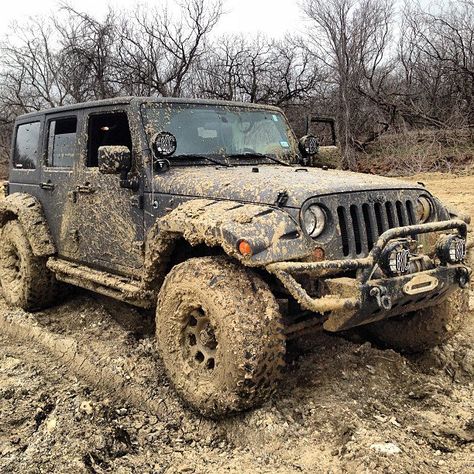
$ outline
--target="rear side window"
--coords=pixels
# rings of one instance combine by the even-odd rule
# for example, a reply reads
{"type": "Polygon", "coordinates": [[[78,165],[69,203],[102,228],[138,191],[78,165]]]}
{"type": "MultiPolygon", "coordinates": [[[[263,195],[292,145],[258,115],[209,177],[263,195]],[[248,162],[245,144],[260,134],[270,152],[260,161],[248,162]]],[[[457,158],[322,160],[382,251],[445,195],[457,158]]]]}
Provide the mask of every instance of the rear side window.
{"type": "Polygon", "coordinates": [[[18,126],[16,136],[13,158],[13,167],[17,169],[36,169],[38,161],[40,130],[40,122],[31,122],[33,123],[23,124],[18,126]]]}
{"type": "Polygon", "coordinates": [[[49,167],[54,167],[69,168],[73,166],[76,148],[77,126],[77,117],[55,120],[49,122],[48,143],[46,165],[49,167]]]}

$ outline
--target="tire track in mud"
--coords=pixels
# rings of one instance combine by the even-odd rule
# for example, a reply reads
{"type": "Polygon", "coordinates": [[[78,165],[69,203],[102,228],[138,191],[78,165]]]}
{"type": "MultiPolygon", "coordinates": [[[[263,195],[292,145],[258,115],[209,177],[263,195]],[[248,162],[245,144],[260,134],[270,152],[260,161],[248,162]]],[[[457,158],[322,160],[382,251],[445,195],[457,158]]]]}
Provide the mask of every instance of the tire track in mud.
{"type": "MultiPolygon", "coordinates": [[[[163,387],[153,380],[153,374],[162,371],[150,360],[137,362],[124,357],[119,358],[104,344],[97,343],[93,344],[87,344],[71,337],[60,335],[46,329],[36,320],[35,316],[19,310],[10,310],[0,307],[0,332],[9,338],[33,347],[39,346],[53,357],[57,364],[63,364],[67,371],[72,373],[88,383],[92,388],[104,391],[113,398],[123,403],[130,404],[155,416],[159,419],[165,419],[171,422],[182,423],[183,419],[179,415],[184,409],[175,398],[171,396],[169,387],[163,387]]],[[[200,422],[201,427],[215,430],[214,423],[203,418],[200,422]]],[[[188,418],[193,418],[194,414],[190,414],[188,418]]]]}
{"type": "MultiPolygon", "coordinates": [[[[145,347],[136,354],[122,352],[131,332],[118,325],[115,318],[122,317],[127,306],[101,297],[88,299],[78,297],[65,304],[42,313],[28,313],[18,309],[9,309],[0,298],[0,332],[8,338],[28,347],[38,347],[48,354],[56,366],[62,364],[65,372],[76,376],[94,390],[99,390],[119,403],[133,405],[136,409],[170,423],[182,426],[183,431],[189,431],[198,425],[203,438],[209,437],[225,439],[229,442],[241,446],[255,442],[254,433],[241,424],[252,412],[243,413],[215,420],[205,418],[193,412],[180,401],[169,384],[160,360],[156,359],[156,349],[151,338],[144,338],[145,347]],[[104,331],[104,340],[86,333],[85,337],[75,331],[70,335],[58,334],[63,329],[52,327],[42,319],[49,314],[57,318],[70,313],[71,307],[76,305],[87,313],[100,312],[104,306],[110,326],[104,331]],[[117,307],[122,316],[116,315],[117,307]]],[[[27,354],[31,364],[35,366],[35,356],[27,354]]]]}
{"type": "MultiPolygon", "coordinates": [[[[170,470],[165,472],[180,472],[175,458],[182,449],[187,457],[199,461],[202,468],[194,472],[223,472],[199,454],[201,449],[209,455],[206,438],[224,440],[229,445],[211,456],[213,461],[236,468],[233,472],[246,472],[242,463],[254,472],[318,472],[317,466],[333,469],[334,473],[355,472],[363,466],[373,472],[431,472],[440,458],[460,473],[468,466],[471,442],[462,425],[470,422],[470,378],[461,378],[455,385],[439,371],[431,372],[434,363],[427,359],[430,375],[421,371],[407,359],[392,351],[382,351],[368,344],[352,343],[340,338],[323,335],[311,343],[309,348],[293,354],[289,361],[285,380],[277,397],[260,409],[218,421],[205,420],[186,410],[179,402],[166,380],[161,362],[154,353],[151,328],[142,330],[133,338],[134,329],[142,321],[129,307],[120,304],[114,309],[110,300],[83,293],[48,311],[32,314],[6,308],[0,299],[0,332],[10,341],[19,343],[23,360],[29,365],[41,367],[43,372],[55,370],[60,373],[45,374],[53,380],[65,373],[65,387],[73,374],[95,391],[92,399],[100,399],[105,395],[115,401],[113,411],[123,406],[117,403],[131,404],[129,413],[136,412],[154,415],[163,426],[162,437],[171,436],[170,470]],[[393,458],[374,453],[370,445],[390,440],[402,449],[402,453],[393,458]],[[440,447],[453,454],[435,458],[426,466],[412,464],[414,457],[421,462],[440,447]],[[433,435],[443,427],[451,428],[461,441],[455,442],[445,435],[433,435]],[[178,444],[181,433],[191,436],[197,447],[178,444]],[[52,363],[40,362],[31,347],[52,363]],[[176,425],[177,432],[168,432],[167,425],[176,425]],[[461,421],[454,414],[464,413],[461,421]],[[442,405],[444,414],[436,413],[442,405]],[[125,318],[134,322],[124,325],[125,318]],[[415,428],[410,428],[416,418],[415,428]]],[[[77,430],[90,429],[72,426],[72,437],[66,444],[71,453],[80,441],[77,430]]],[[[462,337],[450,350],[448,345],[441,355],[457,354],[469,340],[462,337]]],[[[33,442],[48,447],[48,434],[39,433],[33,442]]],[[[39,458],[20,454],[18,467],[39,458]]],[[[113,467],[130,461],[114,459],[108,455],[104,458],[113,467]]],[[[133,459],[139,467],[145,462],[141,454],[133,454],[133,459]]],[[[64,460],[57,449],[54,464],[64,460]]],[[[54,395],[55,383],[51,383],[46,391],[54,395]]],[[[72,415],[60,408],[61,417],[72,415]]],[[[158,450],[153,459],[164,459],[158,450]]],[[[122,420],[130,432],[130,420],[122,420]]],[[[147,448],[155,442],[141,441],[147,448]]],[[[110,430],[102,426],[93,429],[110,430]]]]}

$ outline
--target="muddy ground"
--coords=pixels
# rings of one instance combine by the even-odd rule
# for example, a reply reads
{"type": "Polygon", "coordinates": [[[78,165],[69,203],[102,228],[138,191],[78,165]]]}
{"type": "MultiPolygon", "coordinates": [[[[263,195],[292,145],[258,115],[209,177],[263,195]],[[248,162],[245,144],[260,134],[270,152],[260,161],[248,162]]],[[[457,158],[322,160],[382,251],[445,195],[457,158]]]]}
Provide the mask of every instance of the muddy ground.
{"type": "MultiPolygon", "coordinates": [[[[406,356],[376,347],[369,342],[322,334],[290,346],[287,369],[278,395],[260,409],[221,421],[204,420],[184,409],[169,387],[154,349],[152,316],[116,302],[84,292],[78,292],[61,305],[34,315],[6,308],[0,299],[0,473],[125,473],[304,472],[465,473],[474,472],[474,324],[471,313],[464,330],[449,343],[422,356],[406,356]]],[[[474,215],[474,177],[417,176],[443,199],[459,206],[474,215]]]]}

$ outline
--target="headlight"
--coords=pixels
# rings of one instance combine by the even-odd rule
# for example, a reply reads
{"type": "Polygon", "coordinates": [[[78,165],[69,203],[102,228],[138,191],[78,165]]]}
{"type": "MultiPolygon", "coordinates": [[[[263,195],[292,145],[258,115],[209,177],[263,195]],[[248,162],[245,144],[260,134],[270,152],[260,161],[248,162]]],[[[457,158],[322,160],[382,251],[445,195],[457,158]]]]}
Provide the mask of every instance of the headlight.
{"type": "Polygon", "coordinates": [[[423,196],[418,198],[416,205],[416,218],[418,223],[422,224],[428,221],[431,216],[432,212],[432,205],[429,199],[423,196]]]}
{"type": "Polygon", "coordinates": [[[314,238],[318,237],[322,233],[325,228],[327,220],[326,214],[324,210],[320,206],[316,205],[311,205],[304,211],[303,218],[303,225],[306,231],[310,236],[314,238]]]}

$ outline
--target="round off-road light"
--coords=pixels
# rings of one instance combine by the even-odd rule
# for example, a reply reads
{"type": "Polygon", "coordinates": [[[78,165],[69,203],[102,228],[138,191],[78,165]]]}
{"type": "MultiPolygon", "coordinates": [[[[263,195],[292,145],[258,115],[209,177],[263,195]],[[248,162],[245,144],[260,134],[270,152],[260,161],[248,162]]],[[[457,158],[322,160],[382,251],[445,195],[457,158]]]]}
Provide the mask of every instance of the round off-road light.
{"type": "Polygon", "coordinates": [[[314,156],[318,153],[319,147],[319,143],[317,138],[311,135],[306,135],[300,139],[299,144],[299,149],[303,156],[308,157],[314,156]]]}
{"type": "Polygon", "coordinates": [[[395,276],[407,273],[410,269],[410,261],[411,257],[410,250],[405,247],[402,242],[394,242],[387,245],[381,255],[379,265],[387,276],[395,276]]]}
{"type": "Polygon", "coordinates": [[[416,205],[416,216],[417,222],[421,224],[426,223],[431,216],[432,212],[432,205],[430,200],[426,196],[422,196],[418,198],[416,205]]]}
{"type": "Polygon", "coordinates": [[[152,146],[154,152],[157,157],[169,157],[174,154],[177,148],[177,141],[176,137],[172,134],[168,132],[161,132],[154,134],[151,140],[152,146]]]}
{"type": "Polygon", "coordinates": [[[326,213],[322,207],[318,205],[310,205],[303,213],[303,220],[302,224],[308,235],[314,238],[318,237],[325,229],[327,220],[326,213]]]}
{"type": "Polygon", "coordinates": [[[451,234],[452,235],[445,236],[441,238],[437,245],[437,254],[442,263],[448,263],[452,264],[459,263],[465,260],[467,252],[466,243],[464,239],[457,235],[451,234]]]}

